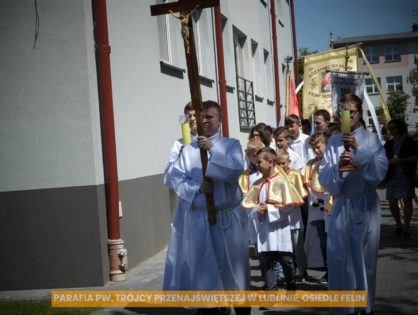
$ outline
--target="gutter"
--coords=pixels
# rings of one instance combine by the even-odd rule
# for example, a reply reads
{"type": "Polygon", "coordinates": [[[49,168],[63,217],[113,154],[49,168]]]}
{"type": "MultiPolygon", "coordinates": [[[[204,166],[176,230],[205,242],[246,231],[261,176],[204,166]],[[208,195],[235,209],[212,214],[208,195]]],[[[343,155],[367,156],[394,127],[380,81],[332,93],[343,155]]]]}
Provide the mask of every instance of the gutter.
{"type": "Polygon", "coordinates": [[[272,30],[273,52],[274,74],[275,87],[276,105],[276,120],[277,126],[279,126],[281,119],[281,105],[280,101],[279,78],[279,73],[278,54],[277,37],[276,20],[275,1],[277,0],[271,0],[271,14],[272,30]]]}
{"type": "Polygon", "coordinates": [[[122,281],[126,280],[127,261],[127,251],[124,247],[124,241],[120,238],[119,205],[118,178],[114,119],[110,60],[110,54],[111,50],[109,45],[106,0],[92,0],[93,12],[93,17],[95,25],[94,30],[96,49],[96,58],[98,78],[99,100],[101,111],[101,119],[103,150],[106,201],[107,217],[108,241],[108,248],[110,272],[109,275],[111,281],[122,281]]]}
{"type": "Polygon", "coordinates": [[[224,59],[223,43],[222,30],[222,21],[221,10],[220,5],[215,7],[215,22],[216,42],[218,70],[219,93],[220,95],[220,104],[222,111],[223,118],[222,119],[222,131],[224,137],[229,137],[228,112],[226,90],[225,66],[224,59]]]}
{"type": "Polygon", "coordinates": [[[294,0],[290,0],[291,6],[292,26],[293,43],[294,59],[294,70],[295,82],[295,86],[298,86],[299,84],[299,71],[298,60],[297,41],[296,34],[295,19],[294,4],[294,0]]]}

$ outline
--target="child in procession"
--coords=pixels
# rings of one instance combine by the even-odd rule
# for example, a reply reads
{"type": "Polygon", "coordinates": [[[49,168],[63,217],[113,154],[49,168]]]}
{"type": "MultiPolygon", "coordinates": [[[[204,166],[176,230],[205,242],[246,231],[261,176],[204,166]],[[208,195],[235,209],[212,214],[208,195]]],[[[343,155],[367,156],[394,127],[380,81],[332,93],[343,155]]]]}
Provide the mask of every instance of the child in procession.
{"type": "Polygon", "coordinates": [[[300,155],[291,149],[288,144],[291,139],[289,130],[285,127],[280,127],[276,129],[275,129],[273,133],[274,139],[278,150],[285,150],[288,152],[290,159],[290,163],[289,167],[293,170],[300,171],[300,172],[304,169],[304,165],[300,156],[300,155]]]}
{"type": "MultiPolygon", "coordinates": [[[[258,170],[256,164],[257,151],[265,147],[264,143],[258,137],[254,137],[248,141],[247,146],[245,150],[245,154],[248,162],[248,166],[240,176],[238,182],[244,197],[248,192],[253,183],[262,177],[261,173],[258,170]]],[[[255,224],[251,217],[249,217],[248,226],[248,233],[250,248],[250,258],[257,259],[257,252],[256,248],[257,238],[255,228],[255,224]]],[[[263,276],[265,271],[261,268],[262,264],[259,256],[258,258],[260,263],[261,272],[263,276]]]]}
{"type": "MultiPolygon", "coordinates": [[[[304,227],[302,219],[301,209],[298,205],[292,212],[291,210],[290,219],[291,238],[297,270],[296,279],[302,281],[308,279],[306,268],[306,259],[304,249],[304,238],[303,233],[304,227]]],[[[276,150],[277,158],[277,164],[282,168],[289,180],[302,198],[306,198],[309,195],[304,182],[303,176],[300,172],[291,168],[291,161],[289,153],[285,150],[276,150]]]]}
{"type": "Polygon", "coordinates": [[[262,174],[262,178],[254,183],[245,197],[242,204],[249,212],[251,217],[254,219],[257,236],[257,244],[259,253],[263,257],[262,262],[266,271],[265,275],[266,287],[267,290],[274,290],[278,288],[276,274],[274,267],[274,263],[278,260],[283,269],[287,290],[296,290],[295,271],[292,256],[293,249],[291,240],[290,223],[289,216],[294,207],[303,203],[302,199],[294,187],[279,171],[277,165],[277,156],[273,149],[267,147],[257,151],[256,162],[258,171],[262,174]]]}
{"type": "MultiPolygon", "coordinates": [[[[326,222],[328,218],[327,207],[330,195],[320,183],[318,179],[319,177],[319,168],[326,149],[327,138],[324,133],[318,132],[310,137],[310,144],[316,156],[315,158],[308,161],[305,170],[305,182],[308,188],[309,196],[309,207],[305,243],[305,251],[308,267],[313,268],[327,268],[326,226],[326,222]]],[[[327,282],[327,273],[319,282],[327,282]]]]}

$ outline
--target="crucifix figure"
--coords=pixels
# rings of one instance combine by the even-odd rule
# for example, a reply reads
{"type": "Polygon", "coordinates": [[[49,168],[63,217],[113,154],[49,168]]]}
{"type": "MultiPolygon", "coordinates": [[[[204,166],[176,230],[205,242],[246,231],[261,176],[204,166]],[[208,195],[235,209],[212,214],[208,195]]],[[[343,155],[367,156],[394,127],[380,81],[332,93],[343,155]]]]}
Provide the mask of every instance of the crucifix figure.
{"type": "Polygon", "coordinates": [[[171,15],[180,20],[181,26],[181,32],[183,39],[186,52],[186,54],[190,54],[189,36],[190,38],[189,20],[190,16],[195,12],[198,7],[198,5],[196,5],[196,6],[192,11],[188,13],[184,12],[180,12],[177,16],[173,11],[169,10],[171,14],[171,15]]]}
{"type": "MultiPolygon", "coordinates": [[[[219,6],[219,0],[180,0],[177,2],[173,2],[151,6],[151,15],[153,16],[165,14],[171,14],[181,21],[181,30],[184,43],[188,77],[193,109],[195,110],[198,135],[203,135],[203,125],[201,117],[202,105],[202,99],[196,52],[193,28],[193,22],[191,16],[197,8],[202,9],[210,7],[219,6]],[[177,17],[176,12],[180,12],[177,17]]],[[[213,193],[205,193],[208,210],[208,220],[210,224],[216,224],[216,211],[214,205],[213,193]]],[[[210,178],[205,176],[207,167],[208,160],[207,151],[201,148],[200,153],[204,181],[210,181],[210,178]]]]}

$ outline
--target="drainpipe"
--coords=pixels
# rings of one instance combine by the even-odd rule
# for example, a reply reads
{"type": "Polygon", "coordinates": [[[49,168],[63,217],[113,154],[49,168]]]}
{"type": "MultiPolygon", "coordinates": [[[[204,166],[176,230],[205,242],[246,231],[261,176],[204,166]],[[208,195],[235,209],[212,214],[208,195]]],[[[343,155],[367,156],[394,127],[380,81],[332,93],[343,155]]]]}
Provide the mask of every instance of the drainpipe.
{"type": "Polygon", "coordinates": [[[106,199],[108,239],[108,247],[110,271],[109,277],[111,281],[122,281],[126,280],[127,259],[127,252],[124,246],[124,241],[120,239],[119,210],[118,179],[114,120],[113,108],[112,91],[110,60],[110,48],[109,44],[106,5],[106,0],[93,0],[93,14],[95,25],[94,32],[95,32],[97,67],[98,77],[99,99],[102,114],[101,120],[103,143],[104,170],[106,199]]]}
{"type": "MultiPolygon", "coordinates": [[[[296,31],[295,22],[294,1],[295,0],[290,0],[291,5],[292,25],[293,44],[294,56],[294,70],[295,86],[298,86],[300,81],[299,76],[299,70],[298,57],[297,44],[296,31]]],[[[301,94],[298,94],[297,97],[299,106],[300,108],[301,102],[301,94]]]]}
{"type": "Polygon", "coordinates": [[[274,73],[276,104],[277,126],[279,126],[281,118],[281,107],[280,101],[279,78],[279,65],[278,58],[277,35],[276,24],[275,2],[277,0],[271,0],[271,17],[272,29],[273,51],[274,73]]]}
{"type": "Polygon", "coordinates": [[[294,58],[294,69],[295,81],[295,85],[298,86],[299,82],[299,71],[298,60],[297,43],[296,32],[295,21],[294,4],[294,0],[290,0],[291,5],[292,25],[293,42],[294,58]]]}
{"type": "Polygon", "coordinates": [[[220,103],[222,110],[223,117],[222,122],[222,129],[224,137],[229,137],[228,112],[227,107],[226,84],[225,72],[224,55],[223,47],[222,26],[222,20],[220,4],[219,6],[215,6],[215,23],[216,41],[218,69],[219,92],[220,94],[220,103]]]}

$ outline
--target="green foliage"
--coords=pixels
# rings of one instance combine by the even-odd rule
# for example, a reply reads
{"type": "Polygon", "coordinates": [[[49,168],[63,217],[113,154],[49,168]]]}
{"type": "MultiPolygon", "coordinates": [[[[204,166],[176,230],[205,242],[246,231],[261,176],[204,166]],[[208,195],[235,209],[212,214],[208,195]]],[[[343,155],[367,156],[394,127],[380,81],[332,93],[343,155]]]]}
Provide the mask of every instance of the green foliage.
{"type": "Polygon", "coordinates": [[[378,107],[375,109],[377,118],[379,123],[383,125],[385,124],[386,120],[384,114],[383,108],[382,107],[378,107]]]}
{"type": "Polygon", "coordinates": [[[409,101],[410,96],[406,94],[402,91],[389,91],[388,93],[387,104],[390,115],[392,119],[397,118],[401,119],[402,120],[407,121],[406,116],[406,111],[409,101]]]}
{"type": "Polygon", "coordinates": [[[0,301],[0,315],[87,315],[91,314],[97,310],[97,308],[53,308],[50,301],[40,301],[33,300],[29,301],[0,301]]]}
{"type": "Polygon", "coordinates": [[[304,60],[305,56],[317,53],[319,52],[316,50],[313,51],[309,51],[309,49],[305,47],[303,47],[299,49],[298,65],[299,69],[299,74],[300,82],[302,82],[304,77],[304,60]]]}
{"type": "Polygon", "coordinates": [[[412,94],[415,98],[414,104],[416,105],[414,106],[418,106],[418,58],[415,56],[414,60],[415,68],[410,70],[409,74],[407,77],[407,82],[411,84],[412,86],[412,94]]]}

